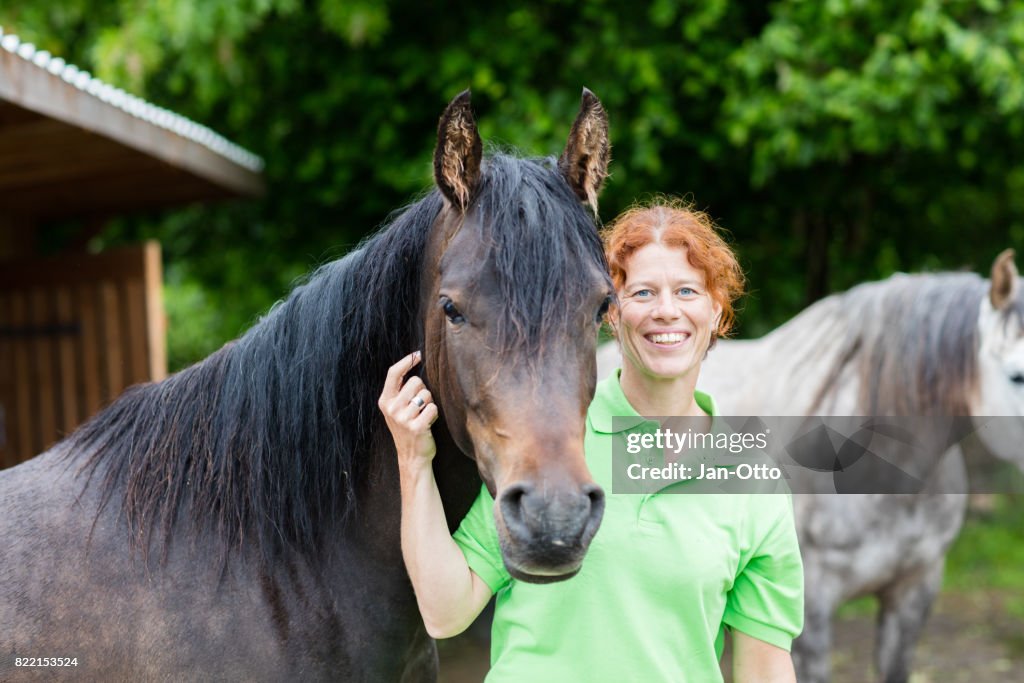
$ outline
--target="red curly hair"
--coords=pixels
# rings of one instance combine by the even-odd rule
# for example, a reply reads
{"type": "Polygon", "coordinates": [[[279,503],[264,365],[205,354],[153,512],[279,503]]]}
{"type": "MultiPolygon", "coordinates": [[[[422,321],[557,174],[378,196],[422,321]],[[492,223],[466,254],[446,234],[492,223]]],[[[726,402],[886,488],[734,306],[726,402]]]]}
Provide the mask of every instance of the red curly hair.
{"type": "Polygon", "coordinates": [[[708,292],[722,310],[715,336],[726,336],[733,328],[735,321],[734,301],[744,292],[744,275],[732,250],[719,234],[716,226],[706,213],[696,210],[687,202],[676,199],[657,198],[651,204],[634,206],[618,216],[603,232],[606,256],[609,263],[611,278],[616,289],[621,289],[626,280],[626,264],[633,253],[652,242],[685,249],[690,265],[703,272],[708,292]]]}

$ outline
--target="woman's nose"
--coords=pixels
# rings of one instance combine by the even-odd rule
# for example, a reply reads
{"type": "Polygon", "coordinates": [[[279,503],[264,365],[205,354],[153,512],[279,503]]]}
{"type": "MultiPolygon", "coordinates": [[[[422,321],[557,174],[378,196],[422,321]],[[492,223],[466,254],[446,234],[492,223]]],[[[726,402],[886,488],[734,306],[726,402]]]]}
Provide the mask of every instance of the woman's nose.
{"type": "Polygon", "coordinates": [[[654,316],[661,319],[675,319],[681,315],[679,303],[672,294],[660,294],[657,299],[654,312],[654,316]]]}

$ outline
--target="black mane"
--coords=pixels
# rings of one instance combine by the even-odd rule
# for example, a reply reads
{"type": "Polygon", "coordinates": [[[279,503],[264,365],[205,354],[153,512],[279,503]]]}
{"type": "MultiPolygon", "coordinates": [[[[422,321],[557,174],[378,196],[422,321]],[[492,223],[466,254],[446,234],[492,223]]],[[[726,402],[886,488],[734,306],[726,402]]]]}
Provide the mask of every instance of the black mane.
{"type": "MultiPolygon", "coordinates": [[[[395,217],[385,228],[340,260],[324,265],[239,339],[200,362],[159,383],[132,387],[66,441],[70,453],[87,453],[83,473],[100,478],[104,503],[119,499],[136,546],[148,552],[154,531],[159,531],[165,553],[172,533],[181,521],[216,535],[225,555],[233,549],[251,546],[267,561],[285,550],[314,552],[329,521],[353,514],[360,485],[371,473],[385,426],[376,404],[388,366],[422,344],[423,324],[417,317],[423,261],[427,240],[444,203],[436,189],[395,217]]],[[[505,349],[532,349],[562,331],[574,298],[578,302],[593,269],[605,269],[602,249],[594,224],[549,160],[536,161],[498,154],[487,161],[476,201],[507,306],[500,314],[505,349]]]]}

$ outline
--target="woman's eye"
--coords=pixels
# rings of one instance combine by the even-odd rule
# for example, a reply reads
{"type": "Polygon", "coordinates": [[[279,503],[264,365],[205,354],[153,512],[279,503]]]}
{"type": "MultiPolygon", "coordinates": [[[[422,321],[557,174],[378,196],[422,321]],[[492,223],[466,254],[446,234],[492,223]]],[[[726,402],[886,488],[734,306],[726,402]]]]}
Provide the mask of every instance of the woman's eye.
{"type": "Polygon", "coordinates": [[[697,292],[693,289],[689,287],[684,287],[679,290],[679,294],[682,296],[691,296],[696,294],[697,292]]]}
{"type": "Polygon", "coordinates": [[[442,307],[445,314],[449,321],[454,324],[460,324],[465,322],[465,318],[459,311],[451,300],[445,300],[442,307]]]}
{"type": "Polygon", "coordinates": [[[611,296],[608,296],[601,304],[597,312],[596,317],[596,323],[601,324],[604,317],[607,313],[613,300],[611,296]]]}
{"type": "Polygon", "coordinates": [[[652,294],[651,290],[647,289],[643,289],[637,291],[633,293],[632,297],[639,297],[643,298],[648,296],[652,294]]]}

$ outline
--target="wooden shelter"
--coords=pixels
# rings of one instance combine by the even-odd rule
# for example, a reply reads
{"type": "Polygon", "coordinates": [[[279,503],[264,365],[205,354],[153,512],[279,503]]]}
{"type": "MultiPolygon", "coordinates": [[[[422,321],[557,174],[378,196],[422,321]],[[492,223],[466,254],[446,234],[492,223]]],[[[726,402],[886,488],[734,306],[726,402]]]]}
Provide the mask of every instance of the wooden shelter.
{"type": "Polygon", "coordinates": [[[164,378],[166,363],[160,248],[156,242],[94,255],[84,253],[85,243],[111,216],[192,202],[258,195],[262,190],[262,160],[205,127],[116,89],[0,30],[0,467],[14,465],[46,449],[133,383],[164,378]],[[84,234],[68,252],[43,258],[38,254],[37,237],[49,222],[76,218],[85,224],[84,234]]]}

